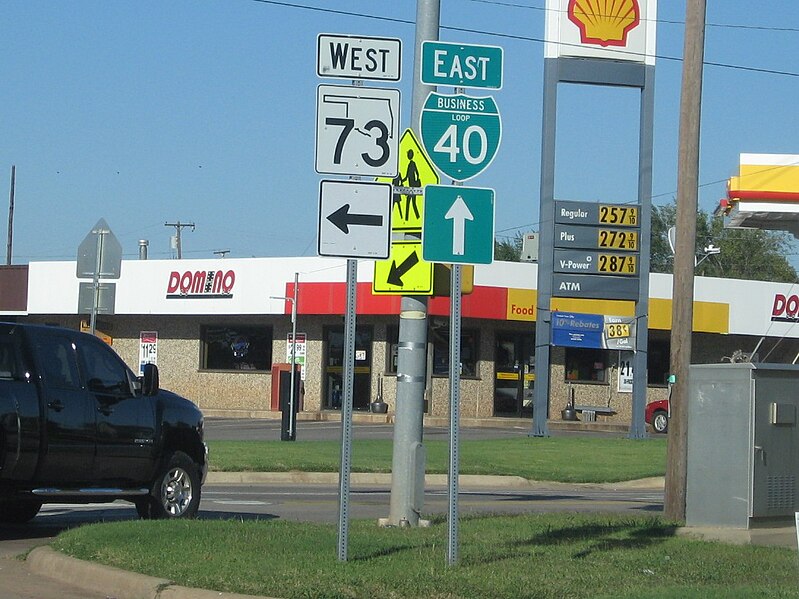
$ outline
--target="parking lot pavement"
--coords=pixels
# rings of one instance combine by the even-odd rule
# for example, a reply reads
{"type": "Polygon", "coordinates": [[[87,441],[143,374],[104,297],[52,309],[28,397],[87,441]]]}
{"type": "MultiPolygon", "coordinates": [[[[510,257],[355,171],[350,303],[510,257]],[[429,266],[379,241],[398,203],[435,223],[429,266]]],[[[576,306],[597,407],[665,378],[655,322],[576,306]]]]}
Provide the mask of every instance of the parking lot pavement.
{"type": "MultiPolygon", "coordinates": [[[[205,421],[205,440],[281,440],[281,421],[274,419],[250,419],[207,417],[205,421]]],[[[492,420],[483,425],[459,426],[458,435],[461,440],[470,440],[521,437],[531,436],[532,428],[532,421],[512,419],[505,421],[492,420]]],[[[337,414],[331,414],[330,420],[312,421],[298,420],[296,424],[296,440],[340,440],[342,427],[337,414]]],[[[394,425],[390,423],[353,422],[353,439],[393,439],[394,425]]],[[[626,430],[600,426],[585,430],[562,429],[552,425],[550,429],[551,436],[570,435],[616,437],[626,436],[626,430]]],[[[426,425],[423,430],[423,440],[449,439],[449,424],[437,425],[426,425]]]]}

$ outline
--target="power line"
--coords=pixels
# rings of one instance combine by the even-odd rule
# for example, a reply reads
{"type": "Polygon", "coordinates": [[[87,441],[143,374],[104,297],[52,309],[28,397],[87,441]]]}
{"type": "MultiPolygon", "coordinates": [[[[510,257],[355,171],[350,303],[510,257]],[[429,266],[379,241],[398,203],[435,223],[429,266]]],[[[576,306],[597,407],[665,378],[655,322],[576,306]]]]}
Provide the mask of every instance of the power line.
{"type": "MultiPolygon", "coordinates": [[[[774,32],[799,32],[799,28],[793,27],[782,27],[768,26],[748,25],[724,23],[706,23],[706,27],[765,31],[774,32]]],[[[548,9],[545,7],[533,6],[511,2],[505,2],[497,0],[468,0],[470,2],[514,8],[519,8],[544,12],[551,10],[554,12],[563,12],[556,9],[548,9]]],[[[680,20],[658,19],[653,20],[647,19],[641,19],[645,21],[653,21],[657,23],[668,24],[685,25],[685,20],[680,20]]]]}
{"type": "MultiPolygon", "coordinates": [[[[415,21],[408,19],[402,19],[334,9],[310,6],[277,0],[250,0],[255,2],[330,14],[355,17],[410,25],[414,25],[415,21]]],[[[541,38],[451,26],[441,25],[440,29],[480,35],[484,35],[520,41],[525,41],[544,44],[545,40],[541,38]]],[[[759,67],[755,67],[708,61],[703,61],[704,65],[720,68],[791,77],[799,77],[799,72],[786,71],[759,67]]],[[[791,28],[780,29],[754,26],[736,26],[718,24],[719,27],[759,29],[769,31],[799,31],[799,29],[791,28]]],[[[682,62],[683,58],[656,54],[655,58],[660,60],[682,62]]],[[[498,0],[472,0],[470,1],[499,4],[498,0]]],[[[535,9],[537,7],[526,7],[519,4],[519,7],[535,9]]],[[[673,21],[678,24],[682,22],[673,21]]]]}

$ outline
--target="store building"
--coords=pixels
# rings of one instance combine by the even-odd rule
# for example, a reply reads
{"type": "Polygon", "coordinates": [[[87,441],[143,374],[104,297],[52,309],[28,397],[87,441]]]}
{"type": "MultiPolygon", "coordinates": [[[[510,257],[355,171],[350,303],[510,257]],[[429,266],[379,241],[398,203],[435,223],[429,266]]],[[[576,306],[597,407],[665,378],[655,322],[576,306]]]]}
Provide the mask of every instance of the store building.
{"type": "MultiPolygon", "coordinates": [[[[157,362],[163,385],[194,400],[209,415],[277,417],[279,407],[273,394],[273,366],[289,362],[293,286],[297,272],[297,342],[295,350],[302,366],[301,418],[315,418],[340,409],[343,367],[346,260],[325,258],[256,258],[201,260],[125,260],[115,284],[113,314],[98,314],[97,328],[135,371],[143,359],[157,362]]],[[[531,418],[535,377],[535,347],[536,263],[497,263],[475,267],[472,291],[462,297],[462,419],[531,418]]],[[[793,285],[697,277],[694,310],[693,363],[722,362],[755,353],[762,362],[792,363],[799,355],[799,290],[793,285]]],[[[647,373],[633,373],[630,351],[578,346],[552,346],[549,419],[558,419],[571,394],[577,404],[601,407],[598,418],[609,422],[630,423],[633,376],[647,376],[648,401],[667,397],[671,311],[671,275],[651,274],[647,373]]],[[[396,392],[396,360],[400,296],[372,294],[373,261],[358,262],[354,410],[367,411],[381,389],[389,419],[394,411],[396,392]]],[[[80,282],[73,262],[35,262],[25,267],[0,267],[0,318],[78,328],[87,324],[89,315],[79,313],[80,282]]],[[[449,297],[433,297],[429,303],[428,372],[425,412],[430,417],[447,417],[449,409],[448,368],[449,297]]],[[[604,316],[633,317],[633,302],[554,298],[552,311],[589,319],[604,316]]]]}

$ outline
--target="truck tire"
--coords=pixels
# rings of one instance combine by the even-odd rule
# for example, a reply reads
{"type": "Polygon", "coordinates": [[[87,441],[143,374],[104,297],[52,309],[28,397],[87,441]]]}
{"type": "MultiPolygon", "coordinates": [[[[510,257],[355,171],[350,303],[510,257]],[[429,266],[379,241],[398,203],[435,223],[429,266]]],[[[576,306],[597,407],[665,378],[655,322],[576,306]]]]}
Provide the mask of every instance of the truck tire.
{"type": "Polygon", "coordinates": [[[176,451],[165,461],[159,470],[151,488],[149,496],[134,500],[138,514],[143,518],[150,519],[165,519],[192,518],[196,516],[199,507],[201,490],[201,481],[197,466],[189,456],[180,451],[176,451]]]}
{"type": "Polygon", "coordinates": [[[26,523],[33,519],[38,513],[42,505],[42,501],[37,499],[17,498],[4,498],[0,500],[0,522],[20,524],[26,523]]]}

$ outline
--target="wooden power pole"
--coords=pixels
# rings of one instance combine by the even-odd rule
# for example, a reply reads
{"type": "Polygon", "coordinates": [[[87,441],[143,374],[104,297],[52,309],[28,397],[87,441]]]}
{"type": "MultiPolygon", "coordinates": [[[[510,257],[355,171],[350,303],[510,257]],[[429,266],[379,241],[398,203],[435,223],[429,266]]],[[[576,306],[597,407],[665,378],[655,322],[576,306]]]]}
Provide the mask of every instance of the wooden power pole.
{"type": "Polygon", "coordinates": [[[685,522],[686,509],[687,451],[687,409],[692,339],[695,251],[699,161],[700,127],[706,0],[687,0],[680,113],[678,163],[678,186],[675,255],[674,259],[672,328],[670,354],[671,370],[675,380],[672,386],[665,492],[665,516],[671,520],[685,522]]]}

